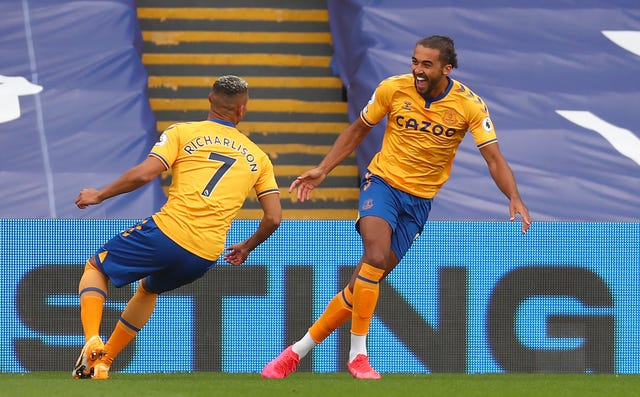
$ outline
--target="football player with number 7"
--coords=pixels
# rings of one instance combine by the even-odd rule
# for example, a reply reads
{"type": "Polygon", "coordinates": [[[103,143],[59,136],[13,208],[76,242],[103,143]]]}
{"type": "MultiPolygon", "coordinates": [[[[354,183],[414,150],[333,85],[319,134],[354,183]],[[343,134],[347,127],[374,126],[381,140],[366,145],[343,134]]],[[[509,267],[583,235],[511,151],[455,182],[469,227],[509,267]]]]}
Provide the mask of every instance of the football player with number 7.
{"type": "Polygon", "coordinates": [[[160,211],[109,240],[87,262],[79,284],[81,319],[86,341],[73,371],[73,378],[107,379],[112,362],[148,321],[154,310],[158,295],[195,281],[212,268],[223,251],[228,229],[250,192],[254,190],[263,211],[263,216],[256,230],[245,240],[229,246],[223,259],[236,266],[242,264],[252,250],[267,239],[279,226],[282,214],[279,194],[272,163],[264,152],[236,127],[246,112],[249,95],[247,82],[236,76],[226,75],[216,80],[209,95],[210,108],[207,120],[173,125],[166,129],[145,160],[102,189],[83,189],[74,203],[81,209],[97,204],[111,197],[138,189],[167,170],[172,169],[172,180],[167,200],[160,211]],[[100,339],[99,332],[109,280],[118,288],[139,281],[135,293],[126,306],[106,344],[100,339]]]}

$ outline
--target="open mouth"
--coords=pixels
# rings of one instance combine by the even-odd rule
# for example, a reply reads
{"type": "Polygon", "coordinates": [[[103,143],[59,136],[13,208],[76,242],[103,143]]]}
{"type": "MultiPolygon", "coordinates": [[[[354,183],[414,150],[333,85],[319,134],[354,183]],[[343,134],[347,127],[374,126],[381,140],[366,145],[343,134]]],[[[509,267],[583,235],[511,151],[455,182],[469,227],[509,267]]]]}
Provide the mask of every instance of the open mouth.
{"type": "Polygon", "coordinates": [[[420,91],[426,91],[426,90],[428,86],[428,81],[426,77],[424,76],[415,76],[415,82],[416,88],[420,91]]]}

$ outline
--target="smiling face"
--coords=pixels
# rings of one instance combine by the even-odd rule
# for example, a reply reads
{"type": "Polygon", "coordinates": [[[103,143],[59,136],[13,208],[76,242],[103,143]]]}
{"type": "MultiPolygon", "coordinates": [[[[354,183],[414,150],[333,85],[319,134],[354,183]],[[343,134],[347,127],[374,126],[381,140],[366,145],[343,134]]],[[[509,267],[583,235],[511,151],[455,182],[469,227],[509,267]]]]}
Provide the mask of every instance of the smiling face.
{"type": "Polygon", "coordinates": [[[446,77],[452,70],[452,65],[449,64],[443,65],[440,58],[440,51],[436,49],[431,48],[420,45],[416,45],[412,58],[412,72],[416,89],[421,95],[433,98],[438,96],[444,92],[448,84],[446,77]]]}

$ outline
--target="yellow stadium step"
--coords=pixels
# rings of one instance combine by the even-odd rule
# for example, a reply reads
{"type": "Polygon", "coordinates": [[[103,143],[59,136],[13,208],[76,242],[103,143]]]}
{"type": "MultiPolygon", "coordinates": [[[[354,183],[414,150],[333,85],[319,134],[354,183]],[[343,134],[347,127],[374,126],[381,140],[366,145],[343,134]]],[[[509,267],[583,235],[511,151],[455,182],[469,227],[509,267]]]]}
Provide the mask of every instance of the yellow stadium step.
{"type": "Polygon", "coordinates": [[[241,32],[219,31],[148,31],[143,33],[143,40],[151,42],[160,45],[176,45],[185,42],[253,42],[272,43],[331,43],[331,37],[330,33],[282,32],[241,32]]]}
{"type": "MultiPolygon", "coordinates": [[[[320,87],[342,89],[342,82],[336,77],[286,77],[270,76],[266,77],[254,76],[243,76],[251,88],[258,87],[282,87],[305,88],[320,87]]],[[[199,87],[208,90],[219,76],[149,76],[149,88],[155,88],[164,87],[176,90],[182,87],[199,87]]]]}
{"type": "Polygon", "coordinates": [[[178,54],[143,54],[142,59],[143,63],[151,65],[157,64],[166,65],[225,65],[229,66],[238,65],[267,66],[283,66],[328,68],[330,64],[330,57],[326,56],[310,56],[282,54],[258,53],[254,53],[246,57],[240,57],[236,54],[229,53],[227,54],[211,54],[182,53],[178,54]]]}
{"type": "MultiPolygon", "coordinates": [[[[247,7],[220,8],[186,7],[175,7],[171,8],[165,7],[138,7],[137,12],[139,19],[154,19],[163,20],[173,19],[196,20],[206,20],[210,21],[221,20],[244,21],[262,21],[283,22],[287,21],[304,22],[328,22],[328,11],[325,9],[314,9],[308,10],[273,8],[247,7]]],[[[176,0],[174,4],[179,5],[183,2],[176,0]]],[[[274,0],[273,4],[278,4],[274,0]]]]}
{"type": "MultiPolygon", "coordinates": [[[[341,131],[349,125],[345,122],[253,122],[243,121],[238,124],[238,128],[242,131],[249,134],[290,133],[300,134],[302,135],[307,134],[314,135],[320,133],[329,133],[337,135],[341,131]]],[[[157,121],[157,127],[158,131],[163,131],[171,125],[183,120],[169,120],[167,121],[157,121]]],[[[333,141],[326,143],[330,145],[333,141]]]]}

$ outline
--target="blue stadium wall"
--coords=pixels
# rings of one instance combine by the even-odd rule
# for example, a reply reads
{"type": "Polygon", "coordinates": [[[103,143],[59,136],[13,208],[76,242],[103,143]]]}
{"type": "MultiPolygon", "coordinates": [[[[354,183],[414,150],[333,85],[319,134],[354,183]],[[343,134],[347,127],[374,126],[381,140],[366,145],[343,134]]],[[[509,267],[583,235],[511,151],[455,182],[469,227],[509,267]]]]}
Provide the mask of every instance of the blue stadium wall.
{"type": "Polygon", "coordinates": [[[88,218],[115,219],[140,218],[160,208],[165,199],[160,182],[156,180],[128,195],[115,198],[99,206],[80,211],[73,203],[80,189],[87,187],[101,187],[144,159],[157,139],[156,124],[146,91],[148,77],[141,60],[141,36],[134,0],[83,1],[79,0],[21,0],[0,2],[0,149],[0,218],[88,218]]]}
{"type": "MultiPolygon", "coordinates": [[[[640,306],[639,266],[640,262],[640,225],[636,223],[538,222],[523,236],[518,222],[430,222],[398,268],[384,281],[369,340],[372,364],[384,372],[457,372],[480,373],[511,372],[579,372],[640,373],[640,306]]],[[[361,254],[361,244],[351,221],[285,221],[279,230],[239,268],[221,262],[202,279],[160,297],[155,314],[136,340],[116,359],[115,372],[198,371],[257,372],[282,349],[302,335],[332,297],[346,283],[361,254]]],[[[0,338],[0,372],[71,369],[83,342],[76,289],[86,259],[108,238],[134,224],[128,220],[0,220],[0,304],[2,323],[0,338]]],[[[345,371],[349,327],[346,323],[302,362],[301,371],[345,371]]],[[[111,288],[102,329],[103,337],[109,334],[132,291],[132,287],[111,288]]],[[[235,221],[228,244],[245,239],[257,227],[257,221],[235,221]]]]}

